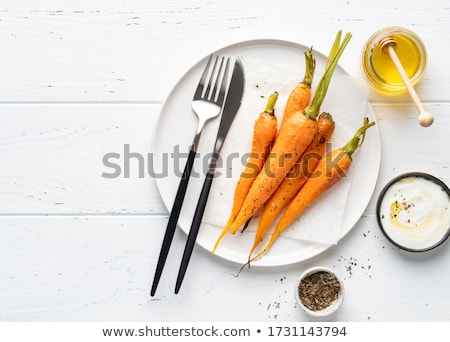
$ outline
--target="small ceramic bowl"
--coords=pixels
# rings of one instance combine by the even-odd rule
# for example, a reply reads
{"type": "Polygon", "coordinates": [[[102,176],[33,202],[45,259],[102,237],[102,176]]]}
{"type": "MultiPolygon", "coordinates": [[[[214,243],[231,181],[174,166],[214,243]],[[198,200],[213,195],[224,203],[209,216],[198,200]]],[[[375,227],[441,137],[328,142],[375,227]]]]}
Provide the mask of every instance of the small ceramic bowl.
{"type": "Polygon", "coordinates": [[[400,175],[391,180],[383,189],[378,198],[376,210],[378,223],[383,233],[389,241],[399,248],[411,252],[423,252],[431,250],[444,243],[450,235],[450,189],[440,180],[429,174],[418,172],[408,172],[400,175]]]}
{"type": "Polygon", "coordinates": [[[344,286],[343,282],[335,272],[326,267],[317,266],[305,270],[299,277],[295,287],[295,296],[298,304],[306,314],[308,314],[311,318],[319,320],[330,318],[338,309],[342,304],[344,297],[344,286]],[[334,298],[330,299],[328,295],[330,292],[332,293],[336,292],[334,298]]]}

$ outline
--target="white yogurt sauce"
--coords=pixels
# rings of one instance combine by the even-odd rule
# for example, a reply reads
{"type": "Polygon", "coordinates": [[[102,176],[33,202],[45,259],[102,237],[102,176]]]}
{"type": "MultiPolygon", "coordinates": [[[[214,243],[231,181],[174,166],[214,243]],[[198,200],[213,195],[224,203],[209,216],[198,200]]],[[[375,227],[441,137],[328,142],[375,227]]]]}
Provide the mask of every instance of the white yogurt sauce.
{"type": "Polygon", "coordinates": [[[428,179],[418,176],[410,176],[399,180],[392,184],[385,193],[380,206],[379,213],[381,223],[387,235],[397,244],[407,248],[417,250],[429,248],[439,243],[447,235],[450,228],[450,197],[446,191],[438,184],[428,179]]]}

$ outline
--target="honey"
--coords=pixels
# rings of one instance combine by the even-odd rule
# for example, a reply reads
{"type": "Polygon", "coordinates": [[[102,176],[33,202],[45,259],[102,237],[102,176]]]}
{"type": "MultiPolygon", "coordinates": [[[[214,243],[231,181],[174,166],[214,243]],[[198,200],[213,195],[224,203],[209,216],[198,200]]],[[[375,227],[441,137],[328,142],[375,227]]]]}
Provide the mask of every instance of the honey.
{"type": "Polygon", "coordinates": [[[426,67],[427,59],[426,50],[424,45],[420,38],[413,32],[407,29],[399,27],[388,27],[377,32],[371,37],[370,37],[363,50],[362,57],[362,65],[365,76],[371,86],[375,89],[381,92],[394,94],[408,91],[403,82],[399,73],[389,55],[384,51],[382,51],[380,42],[385,38],[389,36],[395,39],[397,45],[395,51],[412,84],[416,85],[423,76],[426,67]]]}

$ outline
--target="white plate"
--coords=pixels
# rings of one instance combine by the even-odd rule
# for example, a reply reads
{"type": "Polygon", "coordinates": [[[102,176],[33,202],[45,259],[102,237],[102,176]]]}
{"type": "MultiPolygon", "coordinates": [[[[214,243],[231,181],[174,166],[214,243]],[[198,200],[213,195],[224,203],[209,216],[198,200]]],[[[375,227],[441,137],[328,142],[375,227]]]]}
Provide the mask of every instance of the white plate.
{"type": "MultiPolygon", "coordinates": [[[[186,158],[174,161],[170,154],[174,152],[187,153],[195,133],[197,121],[191,109],[192,96],[206,62],[206,57],[189,70],[179,81],[169,95],[161,111],[154,135],[153,148],[153,158],[156,182],[164,204],[170,212],[174,200],[180,177],[186,158]]],[[[341,230],[338,240],[345,236],[359,220],[370,200],[377,181],[380,163],[380,140],[377,124],[368,133],[363,146],[364,152],[355,157],[350,187],[343,217],[341,230]]],[[[252,40],[231,45],[215,52],[226,55],[238,56],[244,59],[258,59],[270,65],[280,63],[291,70],[298,80],[302,80],[304,73],[304,51],[310,49],[300,44],[277,40],[252,40]]],[[[206,126],[201,139],[199,150],[201,157],[197,159],[194,168],[178,223],[179,227],[185,232],[189,230],[196,203],[203,183],[204,169],[208,164],[204,156],[211,151],[217,131],[219,120],[215,119],[206,126]]],[[[280,238],[263,258],[255,262],[253,266],[278,266],[301,262],[317,255],[330,248],[333,244],[305,241],[287,238],[280,238]]],[[[247,260],[249,249],[253,243],[254,235],[249,231],[223,240],[215,255],[240,264],[247,260]]],[[[221,228],[203,222],[196,242],[209,251],[213,247],[221,228]]],[[[358,125],[354,127],[346,127],[352,133],[361,125],[363,116],[367,116],[372,121],[376,121],[371,107],[364,94],[365,113],[347,113],[357,117],[358,125]]],[[[314,55],[317,61],[315,82],[323,71],[327,57],[314,50],[314,55]]],[[[339,91],[331,92],[331,87],[326,97],[339,97],[339,91]]],[[[252,130],[247,137],[243,137],[243,145],[251,142],[252,130]]],[[[347,75],[345,71],[338,66],[335,75],[347,75]]],[[[220,210],[222,203],[207,203],[220,210]]],[[[337,87],[346,85],[338,83],[343,80],[336,77],[337,87]]],[[[239,113],[233,125],[239,120],[239,113]]],[[[292,89],[292,85],[287,85],[287,89],[292,89]]],[[[250,114],[256,118],[257,112],[250,114]]],[[[255,85],[246,84],[246,88],[255,85]]]]}

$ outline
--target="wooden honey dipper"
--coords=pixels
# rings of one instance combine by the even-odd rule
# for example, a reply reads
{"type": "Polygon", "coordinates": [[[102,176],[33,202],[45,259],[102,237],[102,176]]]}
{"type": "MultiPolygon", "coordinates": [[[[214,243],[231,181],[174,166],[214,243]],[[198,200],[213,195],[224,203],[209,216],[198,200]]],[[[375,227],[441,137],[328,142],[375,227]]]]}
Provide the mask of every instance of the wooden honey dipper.
{"type": "Polygon", "coordinates": [[[416,92],[397,55],[395,51],[397,44],[395,40],[392,36],[388,36],[380,41],[380,47],[383,52],[389,54],[405,85],[415,105],[419,112],[418,120],[421,126],[426,127],[430,126],[433,122],[433,118],[432,113],[426,112],[416,92]]]}

